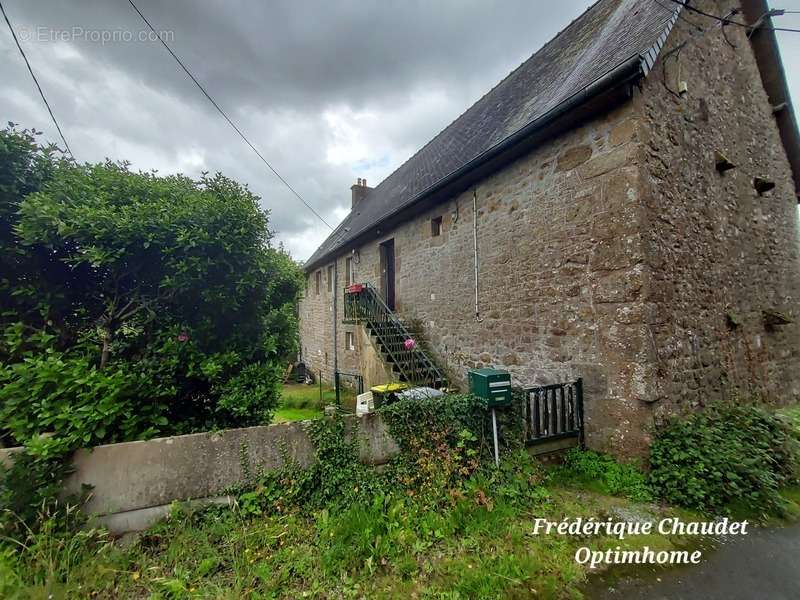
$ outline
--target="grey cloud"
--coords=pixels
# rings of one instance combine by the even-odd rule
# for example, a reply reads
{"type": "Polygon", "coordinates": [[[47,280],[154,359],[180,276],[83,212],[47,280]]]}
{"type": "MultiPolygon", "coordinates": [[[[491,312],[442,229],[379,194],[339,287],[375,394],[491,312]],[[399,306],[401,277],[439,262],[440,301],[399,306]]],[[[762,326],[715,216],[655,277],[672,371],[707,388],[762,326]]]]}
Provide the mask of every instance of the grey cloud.
{"type": "MultiPolygon", "coordinates": [[[[585,9],[590,0],[566,0],[556,3],[525,0],[351,1],[336,2],[140,0],[136,3],[157,28],[175,32],[172,47],[273,164],[333,226],[349,206],[349,187],[356,176],[366,176],[374,185],[585,9]],[[351,121],[342,133],[331,126],[330,116],[351,121]]],[[[298,259],[305,259],[328,230],[281,185],[229,128],[157,42],[99,43],[79,39],[67,44],[32,40],[24,43],[76,155],[82,160],[130,159],[136,168],[195,174],[202,170],[220,171],[248,184],[271,212],[273,226],[298,259]]],[[[15,26],[34,32],[52,30],[141,30],[144,26],[125,0],[3,0],[15,26]]],[[[0,31],[1,118],[44,130],[50,140],[57,137],[6,30],[0,31]]]]}

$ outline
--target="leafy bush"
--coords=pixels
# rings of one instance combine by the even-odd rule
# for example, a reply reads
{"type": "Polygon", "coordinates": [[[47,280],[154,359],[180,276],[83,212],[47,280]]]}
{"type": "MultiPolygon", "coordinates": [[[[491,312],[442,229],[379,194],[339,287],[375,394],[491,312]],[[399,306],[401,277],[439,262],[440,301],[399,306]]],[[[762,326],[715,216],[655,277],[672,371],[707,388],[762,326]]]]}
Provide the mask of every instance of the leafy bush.
{"type": "MultiPolygon", "coordinates": [[[[413,445],[421,440],[424,441],[432,431],[439,431],[445,436],[447,444],[451,447],[458,443],[458,438],[461,432],[468,429],[475,437],[474,443],[482,458],[490,458],[493,452],[491,418],[479,398],[466,394],[436,398],[399,401],[381,408],[380,413],[387,423],[393,437],[404,450],[413,452],[413,445]]],[[[521,448],[524,444],[523,433],[524,421],[522,415],[523,403],[516,400],[510,407],[497,411],[499,438],[500,446],[512,450],[521,448]]]]}
{"type": "Polygon", "coordinates": [[[778,493],[780,487],[797,479],[798,462],[798,435],[788,422],[760,407],[745,405],[718,405],[682,419],[673,419],[657,432],[650,454],[650,483],[659,495],[670,503],[707,512],[725,511],[733,502],[743,503],[754,509],[780,510],[782,502],[778,493]]]}
{"type": "Polygon", "coordinates": [[[239,426],[253,425],[270,422],[272,417],[282,380],[283,370],[279,364],[271,363],[254,363],[244,367],[239,373],[226,381],[215,389],[219,394],[216,418],[217,423],[222,425],[229,424],[239,426]]]}
{"type": "Polygon", "coordinates": [[[574,448],[566,454],[563,464],[554,470],[554,475],[557,479],[577,481],[602,493],[619,496],[623,496],[635,501],[644,502],[652,500],[652,493],[647,483],[646,475],[634,465],[619,463],[611,456],[593,451],[574,448]]]}
{"type": "MultiPolygon", "coordinates": [[[[5,446],[24,445],[42,480],[26,498],[0,498],[28,516],[44,497],[35,489],[52,490],[57,456],[62,462],[78,447],[221,427],[252,425],[269,421],[278,398],[279,365],[297,349],[295,305],[303,280],[302,271],[281,248],[272,247],[268,213],[260,208],[258,198],[245,187],[219,174],[194,179],[130,171],[128,163],[79,164],[36,142],[36,132],[17,129],[13,124],[0,131],[0,438],[5,446]],[[50,475],[42,472],[48,465],[54,469],[50,475]]],[[[5,480],[24,478],[25,461],[17,461],[5,480]]],[[[6,481],[3,490],[14,490],[6,481]]]]}
{"type": "MultiPolygon", "coordinates": [[[[0,328],[6,332],[0,351],[6,385],[13,386],[21,404],[40,400],[37,395],[57,386],[62,389],[59,396],[47,399],[60,405],[72,402],[89,410],[90,396],[94,395],[102,422],[83,444],[148,436],[156,429],[171,433],[183,433],[212,427],[253,424],[269,418],[277,397],[277,368],[297,347],[294,307],[303,279],[301,270],[283,250],[272,247],[268,216],[249,189],[219,174],[202,176],[199,180],[131,171],[126,163],[76,164],[37,144],[33,133],[11,127],[0,132],[0,255],[4,271],[0,283],[0,328]],[[30,372],[41,366],[50,373],[36,378],[30,372]],[[134,404],[116,411],[121,401],[134,404]],[[112,415],[129,420],[114,423],[112,415]]],[[[62,437],[57,413],[27,410],[26,419],[42,414],[43,422],[32,419],[26,427],[0,420],[0,433],[8,444],[25,444],[33,432],[51,431],[62,437]]]]}
{"type": "Polygon", "coordinates": [[[80,446],[92,446],[102,443],[151,436],[168,423],[164,415],[165,405],[148,398],[149,390],[146,380],[139,374],[120,365],[112,365],[101,371],[83,355],[72,356],[52,350],[44,353],[26,357],[23,361],[0,368],[0,420],[16,441],[26,444],[30,453],[43,458],[49,458],[80,446]]]}

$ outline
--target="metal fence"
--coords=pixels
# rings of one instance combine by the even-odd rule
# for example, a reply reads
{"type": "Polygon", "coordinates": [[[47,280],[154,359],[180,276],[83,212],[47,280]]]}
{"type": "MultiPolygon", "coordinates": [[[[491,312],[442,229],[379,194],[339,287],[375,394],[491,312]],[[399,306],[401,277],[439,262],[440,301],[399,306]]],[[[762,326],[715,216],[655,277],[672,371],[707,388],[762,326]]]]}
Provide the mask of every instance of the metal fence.
{"type": "Polygon", "coordinates": [[[537,387],[525,388],[526,400],[525,404],[526,438],[528,445],[534,445],[555,440],[574,437],[578,439],[580,446],[584,447],[583,400],[582,378],[572,382],[537,387]]]}
{"type": "Polygon", "coordinates": [[[355,396],[364,393],[364,387],[363,376],[356,374],[336,371],[334,375],[335,389],[336,405],[341,408],[344,400],[345,404],[344,408],[350,408],[346,406],[352,403],[352,408],[354,411],[355,403],[355,396]]]}

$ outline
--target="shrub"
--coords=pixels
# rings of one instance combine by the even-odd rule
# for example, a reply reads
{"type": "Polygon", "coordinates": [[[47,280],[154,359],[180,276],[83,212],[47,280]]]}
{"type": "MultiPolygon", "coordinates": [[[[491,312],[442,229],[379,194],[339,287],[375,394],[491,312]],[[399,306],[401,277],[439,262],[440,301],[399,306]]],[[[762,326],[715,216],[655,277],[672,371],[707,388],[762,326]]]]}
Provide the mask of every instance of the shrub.
{"type": "Polygon", "coordinates": [[[146,438],[158,433],[179,433],[268,422],[278,397],[279,366],[297,346],[295,305],[303,280],[302,271],[283,249],[273,247],[268,214],[247,187],[218,174],[192,178],[131,171],[127,163],[79,164],[36,142],[37,133],[10,126],[0,131],[0,440],[5,445],[25,445],[28,463],[19,459],[3,478],[0,508],[14,507],[26,522],[40,502],[56,506],[38,490],[55,490],[72,450],[104,443],[146,438]],[[22,481],[29,466],[41,485],[14,486],[9,482],[22,481]],[[31,491],[11,499],[14,489],[31,491]]]}
{"type": "MultiPolygon", "coordinates": [[[[240,508],[244,514],[258,515],[295,509],[316,510],[340,508],[357,505],[370,506],[378,498],[399,495],[413,497],[426,508],[441,507],[469,496],[480,505],[491,506],[493,496],[522,504],[543,499],[543,473],[538,462],[514,442],[516,435],[507,440],[500,469],[495,468],[492,450],[486,442],[488,416],[477,399],[465,395],[452,395],[441,398],[401,401],[379,409],[402,452],[379,471],[361,463],[359,459],[357,438],[348,434],[344,420],[340,417],[311,421],[305,425],[314,445],[317,460],[306,468],[288,461],[282,470],[252,474],[244,453],[242,466],[246,481],[237,491],[240,508]]],[[[504,419],[509,423],[507,430],[513,432],[514,411],[505,411],[504,419]]]]}
{"type": "MultiPolygon", "coordinates": [[[[303,279],[301,268],[280,248],[272,247],[268,213],[259,206],[259,199],[248,188],[217,173],[197,179],[131,171],[127,163],[77,164],[37,145],[34,134],[11,126],[0,131],[0,294],[0,328],[5,332],[0,347],[0,364],[7,367],[6,383],[15,385],[18,393],[29,384],[63,388],[64,399],[77,392],[88,402],[91,387],[113,379],[93,392],[101,418],[108,422],[109,406],[123,397],[136,404],[113,414],[128,417],[128,422],[103,423],[80,445],[120,439],[104,432],[130,439],[148,435],[152,428],[168,427],[171,434],[225,426],[249,425],[269,417],[277,396],[275,369],[297,349],[297,322],[294,309],[303,279]],[[64,373],[49,372],[53,385],[30,374],[34,362],[48,368],[64,362],[64,373]]],[[[26,443],[16,435],[20,425],[0,420],[0,435],[11,436],[10,443],[26,443]]],[[[30,422],[29,428],[46,431],[53,423],[30,422]]],[[[36,402],[33,391],[21,397],[36,402]]]]}
{"type": "Polygon", "coordinates": [[[25,444],[33,455],[48,458],[78,447],[154,435],[166,422],[164,404],[146,398],[149,391],[146,380],[132,370],[116,365],[100,370],[86,357],[79,354],[71,355],[52,350],[47,352],[26,357],[22,361],[0,368],[0,421],[18,443],[25,444]]]}
{"type": "Polygon", "coordinates": [[[727,509],[733,502],[742,503],[759,510],[781,510],[782,503],[778,491],[780,487],[796,479],[798,460],[798,434],[787,422],[763,408],[747,405],[718,405],[682,419],[673,419],[657,432],[650,454],[650,483],[660,496],[670,503],[706,512],[715,512],[727,509]]]}
{"type": "Polygon", "coordinates": [[[612,495],[623,496],[635,501],[644,502],[652,500],[652,493],[644,473],[634,465],[619,463],[611,456],[589,450],[581,450],[576,448],[569,451],[565,456],[564,463],[554,470],[554,475],[557,479],[570,480],[576,480],[589,487],[594,487],[600,492],[612,495]]]}
{"type": "Polygon", "coordinates": [[[217,424],[223,425],[247,426],[270,422],[279,396],[283,370],[280,365],[273,363],[254,363],[244,367],[241,372],[223,383],[217,390],[219,394],[216,417],[217,424]]]}

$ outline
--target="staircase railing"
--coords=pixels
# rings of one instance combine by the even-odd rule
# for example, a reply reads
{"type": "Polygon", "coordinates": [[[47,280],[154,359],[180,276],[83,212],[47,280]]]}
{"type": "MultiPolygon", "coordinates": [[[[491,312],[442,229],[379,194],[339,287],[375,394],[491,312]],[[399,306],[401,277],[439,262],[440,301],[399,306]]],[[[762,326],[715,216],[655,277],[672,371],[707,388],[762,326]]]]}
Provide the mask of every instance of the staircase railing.
{"type": "Polygon", "coordinates": [[[445,377],[423,349],[416,343],[407,348],[406,340],[413,339],[405,326],[385,303],[379,292],[369,284],[356,284],[345,289],[344,300],[344,321],[357,323],[362,322],[369,328],[388,358],[396,367],[405,380],[416,385],[428,384],[436,388],[445,385],[445,377]]]}

